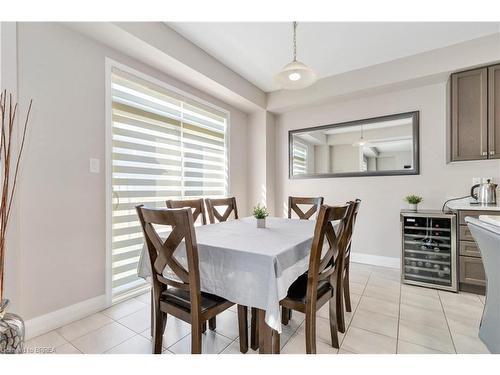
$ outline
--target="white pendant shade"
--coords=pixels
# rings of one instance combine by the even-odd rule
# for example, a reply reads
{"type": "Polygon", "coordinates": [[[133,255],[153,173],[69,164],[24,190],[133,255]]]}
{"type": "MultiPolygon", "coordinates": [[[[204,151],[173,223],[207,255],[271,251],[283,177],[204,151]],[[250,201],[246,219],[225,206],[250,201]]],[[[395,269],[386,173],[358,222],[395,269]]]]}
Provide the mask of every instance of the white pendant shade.
{"type": "Polygon", "coordinates": [[[275,80],[278,85],[282,88],[291,90],[304,88],[313,84],[317,79],[315,72],[309,67],[301,62],[297,61],[294,61],[284,66],[282,70],[275,76],[275,80]]]}
{"type": "Polygon", "coordinates": [[[275,83],[281,87],[282,89],[291,90],[301,89],[311,85],[316,82],[317,78],[315,72],[309,67],[303,63],[297,60],[297,49],[296,36],[297,22],[293,22],[293,58],[292,62],[284,66],[280,72],[274,77],[275,83]]]}

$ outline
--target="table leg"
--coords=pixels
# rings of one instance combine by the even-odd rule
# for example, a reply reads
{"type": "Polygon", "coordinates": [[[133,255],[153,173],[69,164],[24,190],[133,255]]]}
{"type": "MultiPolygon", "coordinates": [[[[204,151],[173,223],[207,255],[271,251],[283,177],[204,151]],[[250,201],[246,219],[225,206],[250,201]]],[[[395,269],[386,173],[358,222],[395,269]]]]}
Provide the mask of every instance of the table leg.
{"type": "Polygon", "coordinates": [[[268,326],[265,322],[265,310],[258,309],[259,340],[259,354],[280,354],[280,340],[279,333],[268,326]]]}
{"type": "Polygon", "coordinates": [[[259,335],[258,314],[258,309],[257,309],[253,307],[251,309],[251,346],[252,350],[256,350],[259,349],[259,335]]]}

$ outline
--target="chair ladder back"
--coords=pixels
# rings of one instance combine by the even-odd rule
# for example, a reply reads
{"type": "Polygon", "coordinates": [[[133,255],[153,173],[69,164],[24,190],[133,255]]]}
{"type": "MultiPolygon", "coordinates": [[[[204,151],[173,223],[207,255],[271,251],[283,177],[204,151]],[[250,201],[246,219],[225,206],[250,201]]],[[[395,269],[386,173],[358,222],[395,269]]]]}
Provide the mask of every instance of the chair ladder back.
{"type": "Polygon", "coordinates": [[[193,199],[191,200],[167,200],[166,202],[167,208],[181,208],[188,207],[192,209],[193,221],[196,222],[201,214],[201,221],[203,225],[207,224],[205,205],[203,199],[193,199]]]}
{"type": "Polygon", "coordinates": [[[313,216],[319,209],[323,203],[324,199],[323,197],[297,197],[289,196],[288,201],[288,218],[292,218],[292,211],[296,213],[299,219],[307,220],[313,216]],[[299,204],[308,205],[313,205],[305,212],[298,206],[299,204]]]}
{"type": "Polygon", "coordinates": [[[346,226],[352,211],[353,205],[333,206],[322,205],[320,208],[314,232],[313,242],[311,248],[308,276],[307,293],[307,301],[315,301],[319,281],[328,279],[332,286],[338,284],[339,274],[338,270],[343,268],[343,260],[346,243],[346,226]],[[324,253],[323,248],[325,238],[327,239],[328,245],[328,250],[324,253]],[[333,221],[338,221],[338,228],[335,232],[333,221]]]}
{"type": "Polygon", "coordinates": [[[207,198],[205,199],[210,223],[213,224],[217,222],[226,222],[232,212],[234,212],[234,218],[238,220],[238,214],[236,200],[235,196],[228,198],[215,199],[207,198]],[[226,206],[225,212],[221,215],[215,207],[226,206]]]}
{"type": "Polygon", "coordinates": [[[200,289],[199,284],[199,275],[197,247],[192,213],[190,208],[175,209],[148,209],[141,205],[136,207],[137,212],[143,230],[151,264],[153,280],[153,286],[160,286],[160,284],[164,284],[192,292],[200,289]],[[184,239],[187,262],[188,264],[187,270],[175,257],[174,252],[184,239]],[[172,230],[164,242],[153,225],[171,226],[172,230]],[[166,267],[170,269],[178,280],[165,277],[163,273],[166,267]]]}
{"type": "Polygon", "coordinates": [[[349,222],[347,226],[347,245],[345,254],[345,258],[348,258],[350,255],[352,241],[352,237],[353,235],[357,217],[360,208],[361,200],[357,199],[354,201],[347,202],[347,204],[352,204],[353,206],[352,214],[349,222]]]}

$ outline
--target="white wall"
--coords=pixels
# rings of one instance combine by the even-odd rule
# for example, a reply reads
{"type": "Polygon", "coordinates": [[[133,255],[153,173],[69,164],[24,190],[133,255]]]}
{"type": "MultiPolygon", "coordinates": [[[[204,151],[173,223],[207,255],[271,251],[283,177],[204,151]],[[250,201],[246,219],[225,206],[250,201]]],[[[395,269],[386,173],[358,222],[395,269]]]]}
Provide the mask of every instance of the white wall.
{"type": "Polygon", "coordinates": [[[440,209],[444,201],[449,198],[463,196],[468,194],[474,176],[491,176],[500,181],[500,160],[483,161],[446,164],[446,128],[447,88],[445,82],[403,91],[394,91],[389,93],[295,110],[277,116],[276,157],[277,164],[276,195],[276,208],[282,216],[286,215],[284,209],[288,195],[324,196],[326,204],[335,204],[359,197],[362,203],[353,244],[353,253],[399,258],[400,254],[399,211],[406,206],[402,199],[409,193],[415,193],[423,196],[422,208],[433,208],[440,209]],[[288,180],[288,130],[316,126],[398,113],[420,110],[420,175],[409,176],[306,179],[288,180]]]}
{"type": "Polygon", "coordinates": [[[256,204],[267,206],[271,214],[274,214],[275,198],[275,152],[274,148],[275,144],[275,120],[274,115],[264,110],[258,110],[248,116],[247,137],[248,147],[247,145],[248,155],[247,163],[248,173],[248,207],[250,211],[256,204]]]}
{"type": "MultiPolygon", "coordinates": [[[[12,208],[7,230],[6,247],[4,269],[4,297],[10,300],[9,311],[18,311],[20,290],[19,283],[19,268],[20,256],[19,245],[20,247],[18,218],[19,198],[15,192],[15,198],[12,208]]],[[[15,102],[17,96],[17,71],[16,24],[13,22],[0,22],[0,89],[12,94],[15,102]]],[[[19,149],[20,133],[14,130],[13,137],[12,155],[11,160],[16,160],[19,149]]],[[[15,123],[19,126],[19,117],[15,123]]]]}
{"type": "Polygon", "coordinates": [[[246,139],[247,115],[242,112],[149,67],[114,51],[56,23],[19,23],[18,28],[18,45],[19,93],[24,109],[29,98],[34,98],[33,116],[18,198],[20,203],[20,289],[22,293],[19,314],[28,319],[105,294],[105,262],[106,256],[105,225],[105,57],[109,57],[211,102],[230,111],[230,192],[237,197],[239,207],[242,212],[247,212],[247,143],[246,139]],[[101,174],[89,174],[89,158],[100,158],[101,174]]]}

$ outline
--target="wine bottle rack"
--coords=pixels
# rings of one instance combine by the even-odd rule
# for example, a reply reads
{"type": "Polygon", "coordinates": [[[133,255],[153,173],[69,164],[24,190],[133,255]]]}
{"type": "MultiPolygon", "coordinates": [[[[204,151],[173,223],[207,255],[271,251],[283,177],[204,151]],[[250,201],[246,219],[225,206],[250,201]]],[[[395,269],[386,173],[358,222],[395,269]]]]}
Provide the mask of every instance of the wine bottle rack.
{"type": "Polygon", "coordinates": [[[456,240],[456,219],[454,214],[444,214],[440,211],[428,210],[417,211],[401,210],[402,243],[402,254],[401,275],[403,283],[453,291],[457,291],[457,263],[456,240]]]}

